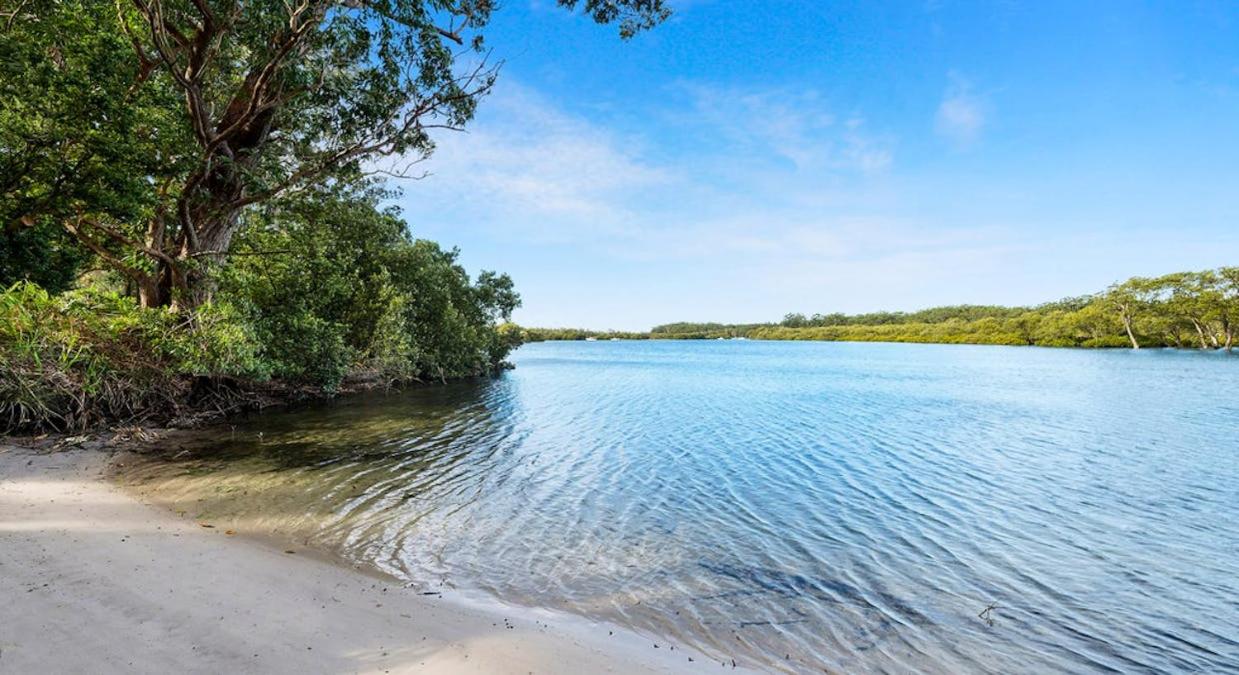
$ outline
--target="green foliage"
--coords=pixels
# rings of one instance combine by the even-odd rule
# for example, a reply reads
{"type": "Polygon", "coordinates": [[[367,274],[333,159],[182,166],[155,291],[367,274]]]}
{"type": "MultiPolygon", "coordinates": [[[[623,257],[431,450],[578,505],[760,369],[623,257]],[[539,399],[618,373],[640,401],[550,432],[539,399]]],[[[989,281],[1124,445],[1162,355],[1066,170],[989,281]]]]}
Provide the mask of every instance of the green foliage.
{"type": "Polygon", "coordinates": [[[194,375],[263,378],[268,374],[258,354],[260,348],[233,308],[223,303],[204,306],[192,321],[164,310],[142,310],[132,298],[86,288],[55,296],[30,282],[21,282],[0,293],[0,428],[11,430],[27,428],[78,429],[104,421],[132,419],[158,410],[175,411],[188,393],[194,375]]]}
{"type": "Polygon", "coordinates": [[[909,323],[895,324],[828,326],[797,328],[774,326],[756,329],[750,332],[749,336],[755,339],[790,340],[857,341],[966,344],[1025,345],[1029,343],[1019,334],[1009,329],[1001,323],[991,319],[984,319],[976,322],[949,321],[938,323],[909,323]]]}
{"type": "Polygon", "coordinates": [[[650,28],[669,17],[671,13],[670,7],[662,0],[558,0],[559,5],[569,9],[575,9],[579,6],[598,23],[618,23],[621,37],[627,40],[640,31],[650,28]]]}
{"type": "Polygon", "coordinates": [[[271,206],[252,216],[238,241],[221,281],[220,296],[247,309],[275,376],[335,389],[347,375],[367,376],[391,381],[430,378],[441,380],[494,372],[516,343],[497,328],[521,302],[508,276],[484,271],[474,283],[456,261],[457,251],[445,251],[432,242],[411,239],[397,212],[376,208],[384,193],[377,190],[350,190],[340,187],[315,191],[271,206]]]}
{"type": "Polygon", "coordinates": [[[649,333],[616,331],[596,331],[584,329],[562,328],[519,328],[525,342],[560,341],[577,341],[590,339],[603,340],[617,339],[624,340],[660,338],[665,338],[665,335],[649,333]]]}
{"type": "Polygon", "coordinates": [[[189,312],[140,307],[130,295],[88,287],[55,295],[31,282],[19,282],[0,294],[0,428],[75,429],[104,422],[149,417],[169,418],[193,403],[196,379],[237,378],[242,386],[274,376],[282,382],[335,390],[345,378],[386,382],[422,379],[444,380],[496,372],[525,335],[507,321],[521,301],[508,276],[484,271],[474,282],[457,262],[457,251],[445,251],[432,242],[411,239],[397,213],[375,207],[384,192],[337,187],[278,202],[252,216],[222,277],[216,299],[189,312]]]}
{"type": "MultiPolygon", "coordinates": [[[[365,171],[427,157],[434,148],[431,129],[462,129],[492,85],[498,68],[486,63],[482,36],[496,6],[492,1],[370,0],[365,2],[257,0],[171,0],[111,3],[88,0],[23,0],[4,13],[0,29],[0,228],[46,226],[66,229],[88,250],[139,286],[144,304],[192,307],[210,298],[213,271],[230,248],[248,210],[292,192],[356,178],[365,171]]],[[[669,14],[662,0],[559,0],[565,9],[579,9],[599,23],[617,22],[624,38],[660,22],[669,14]]]]}
{"type": "Polygon", "coordinates": [[[30,226],[15,224],[7,228],[0,228],[0,288],[6,288],[19,281],[29,281],[54,292],[64,291],[71,287],[81,267],[89,257],[59,226],[43,221],[30,226]]]}
{"type": "Polygon", "coordinates": [[[909,313],[901,312],[877,312],[855,315],[847,315],[839,313],[825,314],[815,314],[810,317],[797,313],[786,315],[780,323],[782,327],[793,328],[837,326],[868,326],[921,323],[934,324],[953,320],[968,322],[989,318],[1002,319],[1012,318],[1026,311],[1026,308],[976,305],[956,305],[931,308],[909,313]]]}
{"type": "MultiPolygon", "coordinates": [[[[280,383],[334,390],[347,378],[389,381],[453,378],[495,372],[526,333],[508,322],[520,299],[509,276],[484,271],[473,281],[458,262],[458,252],[410,238],[399,214],[376,207],[387,195],[365,187],[364,173],[392,167],[385,157],[412,163],[433,151],[432,129],[458,129],[470,120],[496,74],[483,57],[482,36],[496,3],[429,0],[355,2],[255,0],[242,6],[226,0],[167,0],[157,3],[102,3],[85,0],[26,0],[0,21],[0,288],[6,287],[0,331],[0,405],[9,425],[66,428],[180,408],[204,378],[238,378],[250,383],[274,376],[280,383]],[[121,276],[113,292],[73,288],[81,270],[104,268],[121,276]]],[[[669,15],[664,0],[558,0],[559,6],[617,26],[626,39],[669,15]]]]}
{"type": "Polygon", "coordinates": [[[65,288],[78,264],[91,253],[101,256],[109,265],[132,273],[140,269],[141,224],[152,217],[167,179],[182,173],[191,154],[188,123],[183,112],[183,100],[160,78],[144,78],[129,40],[120,29],[114,4],[76,0],[33,0],[19,5],[0,31],[0,226],[9,236],[0,255],[0,283],[29,278],[52,289],[65,288]],[[56,275],[41,274],[33,260],[46,251],[58,265],[56,275]],[[66,242],[72,237],[76,250],[69,251],[66,242]]]}
{"type": "MultiPolygon", "coordinates": [[[[1202,349],[1232,349],[1239,320],[1239,266],[1214,270],[1171,274],[1156,278],[1133,278],[1097,295],[1067,298],[1033,307],[1010,307],[979,305],[955,305],[908,312],[876,312],[856,315],[788,313],[778,324],[671,323],[654,327],[648,334],[626,334],[627,339],[710,339],[740,337],[777,340],[868,341],[931,343],[954,343],[1101,348],[1126,347],[1198,347],[1202,349]]],[[[530,340],[578,340],[607,334],[575,329],[530,329],[525,329],[530,340]]]]}
{"type": "Polygon", "coordinates": [[[1067,347],[1193,346],[1230,349],[1233,344],[1234,327],[1239,318],[1239,276],[1230,267],[1212,271],[1172,274],[1153,279],[1133,278],[1095,296],[1070,298],[1032,308],[965,305],[932,308],[911,313],[883,312],[858,315],[788,315],[779,326],[763,326],[745,332],[750,338],[962,343],[1067,347]]]}
{"type": "Polygon", "coordinates": [[[651,329],[650,333],[659,337],[671,337],[691,335],[699,335],[711,337],[734,337],[743,335],[748,330],[764,324],[734,325],[727,325],[719,323],[676,322],[657,326],[651,329]]]}

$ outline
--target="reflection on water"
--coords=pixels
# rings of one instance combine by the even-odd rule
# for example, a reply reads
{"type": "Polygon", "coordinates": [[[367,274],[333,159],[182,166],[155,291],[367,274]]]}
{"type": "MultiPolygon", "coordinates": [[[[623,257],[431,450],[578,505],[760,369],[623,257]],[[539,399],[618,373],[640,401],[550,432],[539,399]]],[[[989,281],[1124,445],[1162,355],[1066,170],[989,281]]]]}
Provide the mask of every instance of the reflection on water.
{"type": "Polygon", "coordinates": [[[951,346],[734,342],[610,342],[533,344],[516,353],[517,369],[496,380],[358,398],[306,410],[260,416],[208,440],[208,448],[132,467],[132,479],[197,516],[283,532],[418,583],[493,593],[509,602],[557,608],[631,625],[754,665],[791,670],[990,672],[1099,671],[1239,671],[1239,398],[1239,357],[1154,351],[1136,353],[951,346]],[[992,624],[977,614],[993,603],[992,624]]]}

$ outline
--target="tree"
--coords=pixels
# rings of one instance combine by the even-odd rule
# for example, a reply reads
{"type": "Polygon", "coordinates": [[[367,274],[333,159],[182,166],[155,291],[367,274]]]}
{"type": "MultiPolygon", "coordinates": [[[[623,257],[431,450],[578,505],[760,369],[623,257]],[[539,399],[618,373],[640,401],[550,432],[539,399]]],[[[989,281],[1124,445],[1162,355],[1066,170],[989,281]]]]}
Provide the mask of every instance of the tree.
{"type": "Polygon", "coordinates": [[[1217,270],[1217,287],[1219,295],[1220,315],[1224,338],[1224,347],[1227,352],[1232,351],[1235,340],[1235,327],[1239,322],[1239,267],[1222,267],[1217,270]]]}
{"type": "Polygon", "coordinates": [[[1217,288],[1217,276],[1211,271],[1168,275],[1173,288],[1169,304],[1171,312],[1186,318],[1196,332],[1201,349],[1217,348],[1221,345],[1212,329],[1213,320],[1220,317],[1220,298],[1217,288]]]}
{"type": "MultiPolygon", "coordinates": [[[[54,124],[29,127],[21,119],[22,92],[5,92],[0,127],[4,153],[47,168],[14,190],[4,185],[4,216],[19,223],[54,218],[88,248],[136,282],[143,305],[197,306],[211,294],[211,268],[225,257],[249,207],[332,181],[350,181],[377,171],[404,175],[433,151],[432,131],[463,128],[493,83],[497,69],[484,58],[482,33],[495,7],[491,0],[119,0],[115,8],[91,0],[28,0],[6,17],[5,49],[22,52],[16,76],[32,72],[55,100],[77,106],[80,122],[53,115],[54,124]],[[97,174],[108,176],[102,197],[92,200],[71,193],[97,174]],[[92,94],[102,99],[103,112],[92,111],[80,101],[92,94]],[[108,168],[108,159],[121,159],[122,167],[108,168]]],[[[599,23],[616,23],[625,39],[667,17],[664,0],[557,0],[563,8],[583,11],[599,23]]],[[[15,86],[32,96],[34,84],[15,86]]]]}
{"type": "Polygon", "coordinates": [[[1135,277],[1125,282],[1111,286],[1105,295],[1105,302],[1116,313],[1120,320],[1133,349],[1139,349],[1140,345],[1137,339],[1134,327],[1137,316],[1148,307],[1150,280],[1143,278],[1135,277]]]}
{"type": "Polygon", "coordinates": [[[244,215],[247,222],[235,241],[233,261],[221,273],[216,300],[225,300],[247,312],[261,346],[261,353],[277,377],[333,388],[349,373],[387,379],[462,377],[493,371],[512,348],[495,327],[521,303],[509,276],[483,271],[474,282],[456,262],[456,251],[444,251],[432,242],[413,240],[397,209],[378,207],[388,194],[375,186],[332,186],[278,199],[244,215]]]}
{"type": "Polygon", "coordinates": [[[132,48],[118,29],[115,8],[100,2],[21,2],[10,16],[0,15],[0,227],[7,235],[2,243],[6,277],[31,279],[63,289],[84,257],[95,256],[136,283],[151,275],[153,258],[142,254],[143,244],[123,232],[131,225],[153,217],[160,186],[181,171],[191,149],[188,130],[177,128],[179,102],[174,91],[153,80],[135,88],[141,72],[130,63],[132,48]],[[48,263],[59,271],[56,280],[48,278],[48,263]]]}
{"type": "Polygon", "coordinates": [[[802,313],[787,313],[779,324],[783,326],[791,328],[801,328],[809,325],[809,321],[802,313]]]}

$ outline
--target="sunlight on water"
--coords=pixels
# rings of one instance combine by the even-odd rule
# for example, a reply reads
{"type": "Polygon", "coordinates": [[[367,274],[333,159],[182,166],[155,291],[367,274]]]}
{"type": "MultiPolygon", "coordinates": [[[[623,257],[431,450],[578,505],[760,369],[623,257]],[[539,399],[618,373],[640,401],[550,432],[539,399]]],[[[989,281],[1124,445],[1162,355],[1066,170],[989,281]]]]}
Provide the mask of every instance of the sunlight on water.
{"type": "Polygon", "coordinates": [[[583,342],[526,345],[514,357],[518,368],[496,380],[359,398],[295,412],[264,415],[212,436],[206,449],[130,467],[127,477],[151,495],[183,505],[194,517],[224,519],[321,545],[417,583],[491,592],[509,602],[556,608],[627,624],[760,667],[793,670],[985,672],[1104,671],[1237,671],[1239,664],[1239,358],[1213,354],[919,345],[733,342],[583,342]]]}

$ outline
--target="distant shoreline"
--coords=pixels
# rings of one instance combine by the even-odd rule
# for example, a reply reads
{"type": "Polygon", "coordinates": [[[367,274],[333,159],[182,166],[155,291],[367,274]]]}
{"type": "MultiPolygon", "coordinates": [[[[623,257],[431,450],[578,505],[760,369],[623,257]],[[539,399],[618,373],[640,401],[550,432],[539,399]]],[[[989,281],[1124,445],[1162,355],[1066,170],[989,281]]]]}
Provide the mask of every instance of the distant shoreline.
{"type": "Polygon", "coordinates": [[[656,326],[645,332],[602,331],[568,328],[524,328],[522,337],[527,341],[599,339],[747,339],[924,343],[1097,348],[1124,348],[1166,347],[1233,351],[1239,319],[1239,267],[1223,267],[1212,270],[1173,273],[1154,278],[1134,277],[1098,293],[1030,306],[1010,306],[965,304],[935,307],[914,311],[882,311],[863,314],[786,314],[780,322],[733,324],[703,322],[679,322],[656,326]]]}
{"type": "MultiPolygon", "coordinates": [[[[587,337],[564,337],[526,340],[524,344],[536,344],[544,342],[583,342],[587,341],[606,342],[616,341],[625,342],[733,341],[766,342],[818,342],[841,343],[896,344],[1024,347],[1033,347],[1058,350],[1062,349],[1131,351],[1130,345],[1114,344],[1070,345],[1017,343],[997,341],[988,342],[960,340],[956,341],[923,339],[873,338],[834,338],[801,336],[779,337],[740,337],[685,335],[648,333],[636,335],[626,334],[621,337],[612,337],[613,333],[596,333],[587,337]]],[[[1223,349],[1208,349],[1190,348],[1161,345],[1145,345],[1141,349],[1195,352],[1227,352],[1223,349]]],[[[1239,354],[1239,348],[1228,353],[1239,354]]]]}

